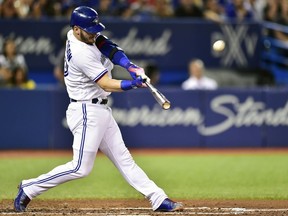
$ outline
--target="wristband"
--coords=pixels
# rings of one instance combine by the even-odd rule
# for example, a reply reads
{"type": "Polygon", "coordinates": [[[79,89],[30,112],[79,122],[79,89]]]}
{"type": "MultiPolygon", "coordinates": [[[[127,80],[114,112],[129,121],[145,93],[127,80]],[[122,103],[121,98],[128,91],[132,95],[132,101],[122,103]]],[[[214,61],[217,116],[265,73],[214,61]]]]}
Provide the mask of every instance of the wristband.
{"type": "Polygon", "coordinates": [[[121,83],[121,89],[125,91],[132,89],[135,89],[142,86],[143,82],[142,78],[140,77],[138,77],[134,80],[122,80],[121,83]]]}
{"type": "Polygon", "coordinates": [[[132,83],[132,81],[128,80],[122,80],[121,83],[121,89],[125,91],[129,90],[133,88],[132,83]]]}

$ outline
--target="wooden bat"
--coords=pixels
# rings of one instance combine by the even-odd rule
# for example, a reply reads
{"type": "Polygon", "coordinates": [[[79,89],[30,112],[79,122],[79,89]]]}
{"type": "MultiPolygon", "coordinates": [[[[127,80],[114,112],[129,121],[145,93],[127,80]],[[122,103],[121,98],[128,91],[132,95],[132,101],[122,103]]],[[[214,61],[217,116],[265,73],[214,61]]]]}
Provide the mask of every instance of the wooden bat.
{"type": "Polygon", "coordinates": [[[166,110],[170,109],[171,105],[170,101],[156,88],[150,83],[149,82],[145,82],[145,83],[159,105],[165,110],[166,110]]]}

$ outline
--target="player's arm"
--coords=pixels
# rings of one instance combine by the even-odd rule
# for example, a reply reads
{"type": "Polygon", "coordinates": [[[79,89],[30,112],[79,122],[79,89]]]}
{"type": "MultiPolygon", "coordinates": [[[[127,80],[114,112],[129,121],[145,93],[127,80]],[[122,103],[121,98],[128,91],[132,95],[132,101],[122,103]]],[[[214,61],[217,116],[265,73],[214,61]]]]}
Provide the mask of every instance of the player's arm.
{"type": "Polygon", "coordinates": [[[114,63],[112,64],[118,65],[126,69],[130,74],[133,79],[135,79],[139,76],[143,77],[141,78],[143,79],[150,80],[146,75],[143,68],[140,67],[131,62],[124,52],[120,47],[105,36],[100,34],[101,35],[98,35],[96,39],[95,44],[100,51],[104,55],[108,58],[114,63]]]}
{"type": "Polygon", "coordinates": [[[135,89],[143,86],[143,82],[141,77],[139,77],[134,80],[117,80],[109,77],[107,73],[95,82],[105,91],[108,92],[117,92],[124,91],[132,89],[135,89]]]}

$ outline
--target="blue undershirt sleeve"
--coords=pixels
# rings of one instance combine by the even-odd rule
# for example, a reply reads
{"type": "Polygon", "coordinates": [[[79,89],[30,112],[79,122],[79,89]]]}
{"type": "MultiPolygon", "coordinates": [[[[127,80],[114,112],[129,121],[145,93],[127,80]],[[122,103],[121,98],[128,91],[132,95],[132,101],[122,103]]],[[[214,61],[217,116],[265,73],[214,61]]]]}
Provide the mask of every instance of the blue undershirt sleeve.
{"type": "Polygon", "coordinates": [[[132,64],[129,59],[121,48],[116,44],[106,37],[102,35],[99,35],[96,39],[95,44],[102,54],[106,56],[108,58],[116,65],[118,65],[128,69],[131,65],[132,64]]]}

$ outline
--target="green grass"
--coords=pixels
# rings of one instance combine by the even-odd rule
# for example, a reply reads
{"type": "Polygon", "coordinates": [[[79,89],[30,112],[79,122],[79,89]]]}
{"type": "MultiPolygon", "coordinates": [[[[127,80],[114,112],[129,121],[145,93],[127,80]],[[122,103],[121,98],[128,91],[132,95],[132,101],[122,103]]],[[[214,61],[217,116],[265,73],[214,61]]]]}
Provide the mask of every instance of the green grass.
{"type": "MultiPolygon", "coordinates": [[[[201,155],[185,155],[181,156],[163,155],[141,156],[139,155],[133,156],[139,166],[143,168],[150,178],[154,180],[159,186],[163,188],[170,197],[181,199],[288,199],[288,154],[258,154],[254,155],[248,154],[231,155],[223,154],[205,154],[201,155]]],[[[97,156],[94,168],[91,174],[87,178],[72,181],[59,186],[48,191],[40,196],[40,198],[53,198],[57,199],[72,198],[141,198],[142,196],[135,190],[129,186],[118,172],[118,171],[106,157],[101,155],[97,156]]],[[[65,163],[70,160],[70,157],[44,157],[40,158],[25,158],[21,159],[11,158],[0,158],[0,199],[13,199],[17,191],[16,187],[20,180],[35,177],[48,171],[58,165],[65,163]]]]}

